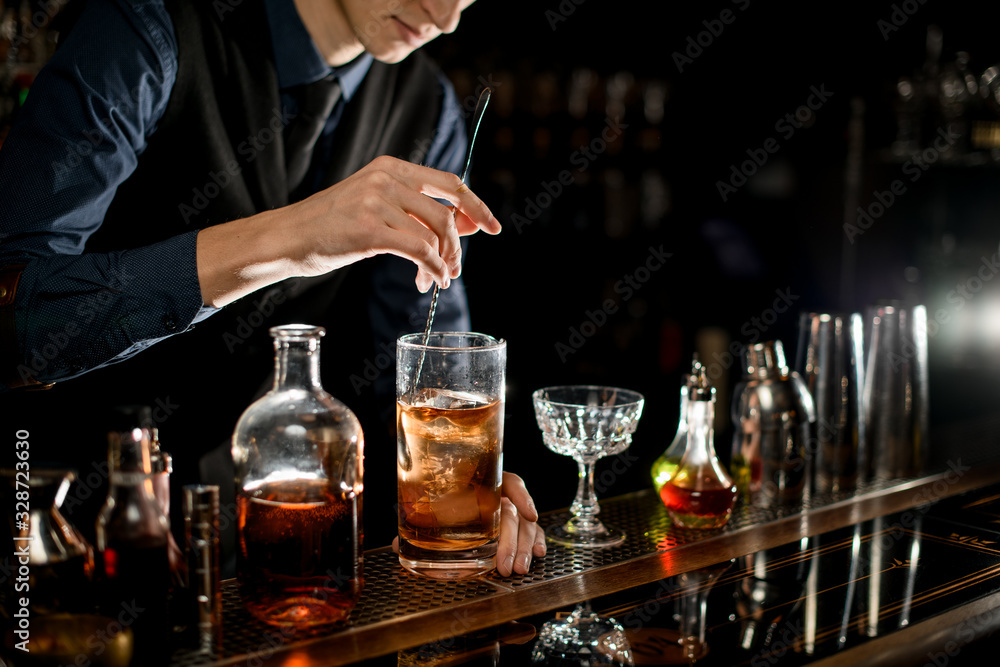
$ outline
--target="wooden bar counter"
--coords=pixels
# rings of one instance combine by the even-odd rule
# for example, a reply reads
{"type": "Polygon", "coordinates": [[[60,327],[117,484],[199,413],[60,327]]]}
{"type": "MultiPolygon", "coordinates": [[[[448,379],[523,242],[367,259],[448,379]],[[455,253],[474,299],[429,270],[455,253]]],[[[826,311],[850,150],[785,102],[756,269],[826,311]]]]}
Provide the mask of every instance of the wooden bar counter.
{"type": "MultiPolygon", "coordinates": [[[[171,665],[230,665],[304,667],[315,665],[527,665],[542,623],[566,615],[583,602],[599,615],[612,616],[625,629],[636,665],[686,663],[677,647],[678,623],[675,615],[685,596],[699,595],[703,601],[705,643],[696,664],[717,665],[877,664],[881,665],[978,664],[970,658],[1000,625],[1000,429],[983,428],[955,433],[947,455],[939,452],[929,474],[914,479],[869,482],[855,492],[810,499],[804,506],[779,511],[739,506],[725,529],[705,533],[675,529],[651,488],[603,501],[601,518],[626,530],[629,537],[622,546],[601,550],[573,550],[551,545],[545,558],[534,560],[528,575],[457,582],[430,582],[403,572],[389,547],[366,552],[364,593],[346,628],[292,636],[254,621],[241,607],[233,580],[224,583],[225,613],[222,642],[214,654],[177,648],[171,665]]],[[[567,519],[564,511],[543,515],[543,525],[567,519]]]]}

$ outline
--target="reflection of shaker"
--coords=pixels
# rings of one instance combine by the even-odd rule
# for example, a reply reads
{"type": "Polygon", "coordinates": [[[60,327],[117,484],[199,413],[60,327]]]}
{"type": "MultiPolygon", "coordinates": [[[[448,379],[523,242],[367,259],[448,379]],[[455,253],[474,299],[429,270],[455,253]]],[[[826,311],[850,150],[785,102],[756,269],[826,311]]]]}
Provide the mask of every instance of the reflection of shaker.
{"type": "Polygon", "coordinates": [[[810,423],[816,420],[812,398],[799,375],[790,371],[786,365],[782,343],[775,340],[751,345],[746,352],[745,380],[736,387],[733,406],[733,422],[735,426],[731,470],[744,500],[761,507],[801,501],[807,485],[808,469],[806,457],[810,423]]]}
{"type": "Polygon", "coordinates": [[[183,490],[183,505],[186,545],[189,610],[189,620],[196,633],[198,648],[203,651],[210,651],[219,645],[221,626],[221,591],[219,541],[219,487],[210,485],[184,485],[183,490]]]}
{"type": "Polygon", "coordinates": [[[805,638],[803,617],[807,604],[807,598],[804,594],[811,570],[811,546],[809,537],[801,540],[743,556],[738,560],[746,575],[738,581],[734,593],[734,608],[740,620],[739,642],[746,655],[769,656],[775,661],[789,650],[800,650],[797,646],[805,638]]]}

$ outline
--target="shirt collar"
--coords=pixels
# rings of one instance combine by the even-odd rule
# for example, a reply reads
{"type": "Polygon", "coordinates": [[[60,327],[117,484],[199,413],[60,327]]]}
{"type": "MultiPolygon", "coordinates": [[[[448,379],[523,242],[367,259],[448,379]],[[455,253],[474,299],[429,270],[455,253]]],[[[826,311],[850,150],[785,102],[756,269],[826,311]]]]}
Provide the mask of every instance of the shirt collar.
{"type": "Polygon", "coordinates": [[[279,88],[283,90],[296,86],[315,82],[332,73],[336,74],[341,86],[343,98],[348,102],[360,86],[374,58],[367,52],[341,67],[333,68],[326,63],[305,27],[295,7],[293,0],[266,0],[265,4],[271,32],[279,88]]]}

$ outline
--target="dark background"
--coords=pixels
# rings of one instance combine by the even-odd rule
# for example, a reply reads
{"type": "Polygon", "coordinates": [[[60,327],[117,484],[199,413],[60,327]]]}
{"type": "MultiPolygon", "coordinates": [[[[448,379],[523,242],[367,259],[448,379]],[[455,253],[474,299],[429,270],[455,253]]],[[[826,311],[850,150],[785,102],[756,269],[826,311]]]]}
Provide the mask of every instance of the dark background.
{"type": "MultiPolygon", "coordinates": [[[[545,449],[533,417],[531,392],[546,385],[578,383],[607,384],[641,390],[647,401],[632,447],[617,465],[598,463],[598,495],[607,497],[649,487],[649,467],[676,433],[680,380],[698,351],[718,389],[716,448],[725,461],[729,455],[729,403],[741,366],[729,346],[778,338],[794,364],[798,316],[803,310],[860,310],[877,299],[892,298],[925,305],[941,322],[930,338],[932,426],[995,413],[1000,393],[1000,281],[986,281],[957,301],[955,287],[968,286],[998,249],[1000,161],[984,150],[940,155],[912,182],[906,154],[892,153],[900,131],[897,81],[905,76],[926,93],[922,107],[907,116],[923,130],[915,147],[923,149],[947,123],[939,95],[942,74],[953,71],[957,52],[967,52],[973,81],[1000,60],[1000,5],[940,0],[829,4],[718,0],[706,3],[659,3],[618,0],[481,0],[465,11],[459,29],[425,47],[453,81],[464,108],[471,110],[484,83],[495,88],[476,146],[470,183],[506,227],[501,235],[470,238],[464,273],[475,329],[509,341],[505,468],[523,476],[542,511],[568,506],[576,488],[575,464],[545,449]],[[846,212],[871,205],[896,180],[907,189],[851,244],[843,228],[846,212]],[[770,140],[778,146],[751,178],[723,201],[718,186],[770,140]],[[817,88],[830,95],[789,137],[784,119],[806,103],[817,88]],[[651,247],[672,254],[656,271],[644,273],[651,247]],[[935,26],[942,36],[940,55],[929,58],[927,44],[935,26]],[[850,163],[861,177],[853,189],[844,179],[850,163]],[[625,276],[642,279],[641,289],[624,290],[625,276]],[[620,128],[609,143],[596,142],[608,128],[620,128]],[[852,138],[863,143],[852,161],[848,150],[852,138]],[[561,173],[573,178],[554,196],[561,173]],[[580,151],[594,145],[592,159],[580,151]]],[[[370,492],[366,520],[370,547],[387,543],[395,529],[386,497],[392,495],[391,440],[371,429],[366,463],[371,481],[382,480],[379,503],[370,492]]],[[[324,347],[324,385],[359,413],[367,411],[349,386],[362,358],[324,347]]],[[[1000,119],[1000,115],[974,96],[953,122],[1000,119]]],[[[161,428],[168,451],[193,446],[173,439],[169,419],[161,428]]],[[[222,396],[227,382],[207,368],[193,381],[217,383],[222,396]]],[[[269,366],[270,349],[260,349],[261,365],[269,366]]]]}
{"type": "MultiPolygon", "coordinates": [[[[501,236],[471,238],[465,273],[475,328],[509,340],[505,467],[522,475],[544,508],[568,505],[575,490],[575,464],[544,449],[534,421],[530,396],[540,386],[574,382],[618,385],[640,390],[648,400],[623,474],[612,474],[609,462],[597,466],[601,497],[647,487],[649,466],[676,431],[679,382],[696,350],[707,360],[719,390],[716,448],[729,459],[729,397],[740,370],[723,351],[731,342],[782,339],[790,365],[794,363],[798,315],[804,310],[860,309],[879,298],[925,304],[943,319],[930,341],[932,426],[991,413],[997,406],[1000,319],[993,317],[998,292],[988,280],[959,304],[954,295],[998,249],[998,170],[987,154],[942,156],[926,171],[904,170],[906,158],[890,154],[898,132],[896,82],[904,76],[940,91],[939,79],[965,50],[975,79],[1000,59],[1000,45],[995,38],[1000,8],[964,2],[811,4],[803,3],[657,3],[551,0],[476,4],[465,11],[460,29],[427,47],[451,76],[468,110],[485,81],[495,88],[476,149],[470,181],[506,227],[501,236]],[[907,190],[852,243],[843,229],[846,199],[866,208],[897,179],[907,190]],[[716,185],[772,137],[780,147],[747,183],[723,201],[716,185]],[[650,247],[661,247],[673,256],[627,299],[613,286],[645,263],[650,247]],[[859,185],[852,191],[845,183],[853,104],[863,106],[859,185]],[[628,127],[584,169],[572,157],[616,116],[628,127]],[[813,86],[832,95],[790,138],[774,126],[806,102],[813,86]],[[579,349],[560,348],[610,297],[617,308],[579,349]],[[528,200],[539,204],[564,169],[576,179],[527,225],[528,200]],[[728,8],[734,17],[709,44],[707,25],[728,8]],[[928,57],[928,37],[936,27],[942,36],[939,58],[928,57]],[[794,297],[783,314],[774,306],[780,292],[794,297]],[[679,71],[675,52],[697,55],[679,71]],[[703,40],[701,54],[689,49],[688,38],[703,40]],[[654,101],[665,90],[661,118],[654,101]],[[572,105],[586,89],[586,106],[572,105]]],[[[929,95],[917,119],[929,140],[944,123],[939,102],[929,95]]],[[[990,117],[990,110],[969,108],[962,117],[990,117]]]]}

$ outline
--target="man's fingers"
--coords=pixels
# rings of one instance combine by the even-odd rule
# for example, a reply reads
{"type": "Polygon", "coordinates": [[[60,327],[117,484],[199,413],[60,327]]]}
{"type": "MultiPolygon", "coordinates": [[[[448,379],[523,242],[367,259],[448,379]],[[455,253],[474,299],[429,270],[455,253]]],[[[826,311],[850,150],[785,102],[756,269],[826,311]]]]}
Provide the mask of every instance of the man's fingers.
{"type": "MultiPolygon", "coordinates": [[[[467,236],[480,231],[480,228],[473,219],[461,211],[455,210],[455,218],[456,228],[459,236],[467,236]]],[[[499,233],[500,229],[498,220],[495,228],[483,229],[486,233],[493,235],[499,233]]]]}
{"type": "Polygon", "coordinates": [[[534,524],[535,528],[535,533],[532,551],[535,557],[541,557],[545,556],[547,549],[545,537],[545,533],[541,526],[534,524]]]}
{"type": "Polygon", "coordinates": [[[450,283],[450,269],[440,257],[434,247],[417,236],[387,226],[377,239],[373,239],[371,247],[375,253],[389,253],[409,260],[413,262],[428,275],[432,277],[443,287],[447,287],[450,283]]]}
{"type": "Polygon", "coordinates": [[[536,535],[538,527],[535,522],[526,520],[522,515],[519,519],[517,547],[514,562],[514,571],[519,574],[526,574],[530,570],[531,560],[536,539],[536,535]]]}
{"type": "Polygon", "coordinates": [[[516,507],[518,512],[526,519],[531,522],[537,521],[538,514],[533,501],[525,486],[524,482],[518,475],[504,471],[502,481],[502,494],[508,498],[516,507]]]}
{"type": "Polygon", "coordinates": [[[434,278],[421,268],[418,267],[415,283],[419,292],[426,293],[432,286],[434,282],[434,278]]]}
{"type": "Polygon", "coordinates": [[[477,196],[454,174],[396,160],[397,164],[391,167],[392,171],[413,189],[431,197],[448,200],[477,227],[491,234],[500,233],[501,226],[484,202],[477,196]]]}
{"type": "Polygon", "coordinates": [[[518,536],[518,511],[508,498],[501,498],[501,520],[499,541],[497,553],[497,571],[502,576],[510,576],[514,570],[518,536]]]}
{"type": "Polygon", "coordinates": [[[397,180],[389,196],[400,208],[402,212],[436,236],[439,241],[440,255],[450,268],[450,277],[457,277],[461,270],[461,248],[459,234],[456,225],[454,210],[410,188],[403,182],[397,180]]]}

